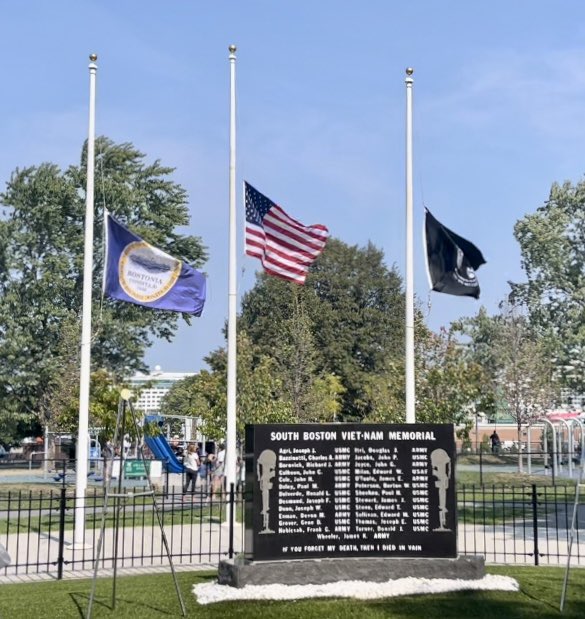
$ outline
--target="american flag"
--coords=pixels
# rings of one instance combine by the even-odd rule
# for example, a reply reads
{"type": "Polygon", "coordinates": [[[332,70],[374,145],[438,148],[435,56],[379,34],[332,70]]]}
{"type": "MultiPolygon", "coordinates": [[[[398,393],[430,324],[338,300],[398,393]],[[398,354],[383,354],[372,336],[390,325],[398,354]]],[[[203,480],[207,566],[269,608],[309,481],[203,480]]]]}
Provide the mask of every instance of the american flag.
{"type": "Polygon", "coordinates": [[[319,224],[306,226],[291,217],[281,208],[246,182],[245,189],[246,229],[245,242],[246,254],[260,259],[265,270],[269,274],[304,285],[309,267],[324,249],[329,233],[326,226],[319,224]]]}

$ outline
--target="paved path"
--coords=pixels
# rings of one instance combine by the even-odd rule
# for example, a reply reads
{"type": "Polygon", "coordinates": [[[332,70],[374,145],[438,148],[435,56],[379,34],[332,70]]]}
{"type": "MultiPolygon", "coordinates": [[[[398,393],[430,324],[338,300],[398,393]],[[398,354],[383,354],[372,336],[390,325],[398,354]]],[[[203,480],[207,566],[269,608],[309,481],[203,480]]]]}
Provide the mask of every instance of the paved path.
{"type": "MultiPolygon", "coordinates": [[[[165,532],[174,566],[184,565],[192,568],[199,565],[216,566],[220,559],[228,556],[229,544],[229,528],[227,524],[206,523],[198,524],[165,526],[165,532]]],[[[0,536],[12,560],[12,565],[0,570],[0,582],[14,582],[20,578],[31,580],[56,578],[59,553],[58,537],[41,533],[36,535],[20,534],[9,535],[7,540],[0,536]],[[36,574],[38,568],[45,574],[36,574]]],[[[155,526],[137,529],[128,527],[120,527],[118,538],[118,569],[127,570],[161,568],[169,565],[160,529],[155,526]]],[[[100,530],[86,530],[85,548],[77,548],[73,543],[73,531],[66,531],[63,572],[66,577],[83,572],[91,577],[93,573],[93,558],[97,548],[100,530]]],[[[105,532],[99,575],[106,575],[114,566],[115,528],[107,528],[105,532]]],[[[242,527],[237,525],[234,531],[234,554],[242,553],[242,527]]]]}
{"type": "MultiPolygon", "coordinates": [[[[535,544],[531,523],[518,523],[514,526],[460,526],[458,532],[458,553],[485,555],[487,564],[535,565],[535,544]]],[[[220,559],[227,556],[229,543],[229,530],[226,524],[209,523],[200,525],[174,525],[164,527],[176,569],[215,569],[220,559]]],[[[0,583],[55,579],[57,572],[58,539],[41,535],[27,538],[27,534],[9,536],[7,549],[13,560],[19,562],[18,572],[14,564],[0,571],[0,583]],[[45,573],[37,574],[36,561],[41,563],[45,573]]],[[[170,569],[158,527],[139,530],[128,528],[120,529],[118,570],[120,574],[133,574],[170,569]]],[[[64,578],[93,577],[93,548],[97,546],[99,531],[86,531],[87,548],[74,549],[71,533],[67,536],[65,553],[64,578]]],[[[543,520],[538,527],[538,565],[566,566],[568,552],[568,531],[558,531],[555,537],[547,527],[543,520]]],[[[114,529],[106,529],[103,558],[99,572],[100,576],[112,575],[114,548],[114,529]]],[[[585,565],[585,540],[575,539],[572,548],[572,566],[585,565]]],[[[234,554],[243,552],[243,533],[241,525],[234,530],[234,554]]]]}

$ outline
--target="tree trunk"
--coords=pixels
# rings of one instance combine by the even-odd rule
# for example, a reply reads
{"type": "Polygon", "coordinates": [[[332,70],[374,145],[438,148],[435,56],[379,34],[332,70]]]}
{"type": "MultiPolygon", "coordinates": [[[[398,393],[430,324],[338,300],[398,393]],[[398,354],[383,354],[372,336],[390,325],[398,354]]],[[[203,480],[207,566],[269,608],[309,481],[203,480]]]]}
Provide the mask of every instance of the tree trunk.
{"type": "Polygon", "coordinates": [[[521,423],[518,423],[517,428],[517,434],[518,456],[518,470],[521,474],[523,471],[523,457],[521,433],[521,423]]]}

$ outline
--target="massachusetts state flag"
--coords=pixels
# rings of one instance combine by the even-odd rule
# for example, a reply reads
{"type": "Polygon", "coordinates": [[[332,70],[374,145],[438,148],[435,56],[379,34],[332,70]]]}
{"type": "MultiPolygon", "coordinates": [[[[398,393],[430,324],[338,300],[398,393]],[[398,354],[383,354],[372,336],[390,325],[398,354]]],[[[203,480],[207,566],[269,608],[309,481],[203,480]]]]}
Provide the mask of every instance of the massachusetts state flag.
{"type": "Polygon", "coordinates": [[[200,316],[204,305],[206,292],[206,280],[204,275],[192,267],[149,244],[123,226],[106,211],[105,220],[104,293],[112,298],[152,308],[186,313],[200,316]]]}
{"type": "Polygon", "coordinates": [[[427,269],[432,290],[453,295],[479,298],[480,288],[475,272],[480,266],[486,262],[481,252],[474,244],[459,236],[441,224],[429,211],[425,208],[425,239],[427,262],[427,269]]]}
{"type": "Polygon", "coordinates": [[[304,285],[309,267],[324,249],[329,233],[326,226],[319,224],[306,226],[291,217],[281,208],[249,184],[245,182],[245,205],[246,217],[245,240],[246,254],[260,259],[265,271],[269,274],[304,285]]]}

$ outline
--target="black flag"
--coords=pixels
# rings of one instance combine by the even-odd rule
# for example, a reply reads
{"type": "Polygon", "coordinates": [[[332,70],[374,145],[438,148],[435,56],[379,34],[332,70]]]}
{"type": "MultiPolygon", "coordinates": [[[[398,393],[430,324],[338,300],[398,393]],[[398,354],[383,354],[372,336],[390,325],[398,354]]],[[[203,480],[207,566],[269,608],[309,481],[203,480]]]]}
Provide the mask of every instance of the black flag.
{"type": "Polygon", "coordinates": [[[425,208],[425,229],[427,264],[432,290],[448,294],[460,296],[471,296],[477,299],[480,294],[480,288],[475,272],[480,266],[486,262],[481,252],[475,245],[459,236],[441,224],[429,211],[425,208]]]}

